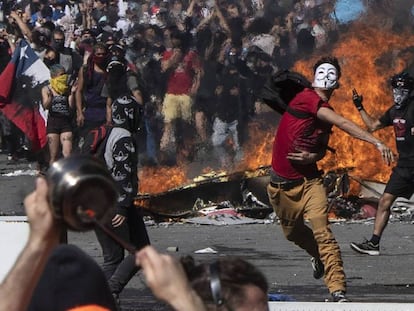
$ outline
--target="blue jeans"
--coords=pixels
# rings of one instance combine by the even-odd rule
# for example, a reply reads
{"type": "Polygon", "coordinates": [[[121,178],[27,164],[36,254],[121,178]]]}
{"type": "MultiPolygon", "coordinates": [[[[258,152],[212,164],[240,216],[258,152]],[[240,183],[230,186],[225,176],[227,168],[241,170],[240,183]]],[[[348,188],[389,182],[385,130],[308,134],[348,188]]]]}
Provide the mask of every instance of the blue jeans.
{"type": "Polygon", "coordinates": [[[213,124],[213,131],[211,139],[214,148],[214,152],[222,168],[228,168],[232,166],[235,161],[240,161],[242,156],[241,150],[239,142],[238,123],[238,119],[231,122],[226,122],[216,117],[213,124]],[[232,145],[230,145],[234,152],[234,156],[230,154],[226,146],[230,137],[232,141],[232,145]]]}
{"type": "MultiPolygon", "coordinates": [[[[97,238],[102,249],[104,262],[102,268],[107,279],[112,293],[119,294],[130,280],[137,272],[139,269],[135,264],[135,254],[129,254],[125,256],[125,249],[99,228],[98,227],[95,231],[97,238]]],[[[132,205],[128,210],[127,220],[120,226],[115,228],[111,228],[120,238],[132,244],[138,249],[150,244],[149,238],[144,223],[141,210],[132,205]]]]}

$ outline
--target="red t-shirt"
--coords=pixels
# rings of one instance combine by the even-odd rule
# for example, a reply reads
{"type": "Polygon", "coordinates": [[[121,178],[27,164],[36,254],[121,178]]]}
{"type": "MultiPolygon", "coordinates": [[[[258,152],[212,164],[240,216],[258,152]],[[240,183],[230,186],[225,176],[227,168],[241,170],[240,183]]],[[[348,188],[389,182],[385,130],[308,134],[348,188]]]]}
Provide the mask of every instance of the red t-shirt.
{"type": "MultiPolygon", "coordinates": [[[[171,74],[168,79],[167,86],[167,94],[179,95],[188,94],[192,86],[193,80],[194,71],[199,69],[200,65],[198,61],[198,57],[195,51],[189,51],[184,57],[182,61],[177,67],[171,74]]],[[[163,54],[163,61],[167,60],[173,55],[173,50],[166,50],[163,54]]]]}
{"type": "Polygon", "coordinates": [[[316,117],[317,112],[320,107],[326,107],[332,109],[328,102],[324,102],[313,89],[307,89],[297,94],[295,98],[290,102],[289,106],[295,110],[305,112],[312,115],[304,119],[298,118],[287,112],[283,114],[274,140],[272,156],[272,169],[280,176],[289,179],[296,179],[304,177],[315,177],[318,173],[318,169],[316,163],[301,165],[292,162],[286,158],[289,152],[305,151],[316,152],[326,149],[328,141],[327,137],[331,131],[332,125],[322,121],[316,117]]]}

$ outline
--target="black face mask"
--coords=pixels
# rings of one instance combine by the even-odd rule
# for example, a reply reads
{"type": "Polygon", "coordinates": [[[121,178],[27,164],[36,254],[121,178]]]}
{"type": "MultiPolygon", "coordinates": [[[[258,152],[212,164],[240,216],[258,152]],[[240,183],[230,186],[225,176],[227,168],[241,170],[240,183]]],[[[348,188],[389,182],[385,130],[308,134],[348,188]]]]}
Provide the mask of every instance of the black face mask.
{"type": "Polygon", "coordinates": [[[57,63],[55,60],[51,60],[51,59],[44,58],[43,62],[44,62],[45,65],[49,68],[57,63]]]}
{"type": "Polygon", "coordinates": [[[57,40],[53,40],[52,47],[58,52],[63,52],[64,50],[64,41],[63,39],[59,39],[57,40]]]}
{"type": "Polygon", "coordinates": [[[115,99],[122,95],[128,94],[129,92],[127,86],[126,71],[125,67],[120,65],[117,65],[112,67],[110,71],[108,73],[108,84],[109,94],[112,99],[115,99]]]}

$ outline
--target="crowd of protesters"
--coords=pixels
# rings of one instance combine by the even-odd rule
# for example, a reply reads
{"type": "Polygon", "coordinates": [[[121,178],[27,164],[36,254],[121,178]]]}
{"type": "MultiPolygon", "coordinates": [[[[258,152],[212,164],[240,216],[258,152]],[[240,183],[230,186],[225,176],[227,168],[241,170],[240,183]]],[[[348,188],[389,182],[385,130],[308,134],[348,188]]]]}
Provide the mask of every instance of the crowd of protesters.
{"type": "MultiPolygon", "coordinates": [[[[335,40],[337,25],[333,12],[335,1],[325,0],[243,0],[147,0],[135,1],[83,0],[23,0],[17,3],[5,1],[1,2],[3,21],[0,25],[0,71],[6,66],[15,41],[24,37],[47,66],[53,70],[60,64],[67,79],[67,97],[73,97],[75,104],[71,105],[72,128],[65,128],[65,132],[73,132],[73,147],[63,147],[62,155],[68,155],[67,150],[76,150],[89,130],[111,121],[111,99],[107,91],[108,87],[116,88],[116,83],[108,80],[106,67],[114,57],[129,68],[128,87],[143,110],[139,142],[142,165],[169,165],[213,155],[220,165],[227,167],[243,156],[242,147],[247,138],[247,124],[254,113],[259,91],[269,75],[277,70],[290,68],[296,59],[304,57],[335,40]]],[[[1,115],[1,132],[3,152],[7,152],[10,160],[18,159],[20,150],[28,145],[23,134],[10,122],[1,115]]],[[[56,160],[56,145],[59,139],[55,137],[52,158],[56,160]]],[[[67,145],[68,135],[61,137],[61,142],[67,145]]],[[[52,131],[53,138],[60,132],[52,131]]]]}

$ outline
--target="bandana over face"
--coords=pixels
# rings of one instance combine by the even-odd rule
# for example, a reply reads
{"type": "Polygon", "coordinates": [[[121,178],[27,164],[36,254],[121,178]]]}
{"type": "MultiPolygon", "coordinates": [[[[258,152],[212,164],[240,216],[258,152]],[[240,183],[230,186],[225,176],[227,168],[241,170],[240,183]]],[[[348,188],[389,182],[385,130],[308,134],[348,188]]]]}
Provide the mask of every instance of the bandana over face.
{"type": "Polygon", "coordinates": [[[51,78],[50,80],[50,84],[53,90],[60,95],[65,95],[68,91],[69,88],[67,84],[68,80],[68,76],[67,74],[63,74],[59,76],[54,78],[51,78]]]}

